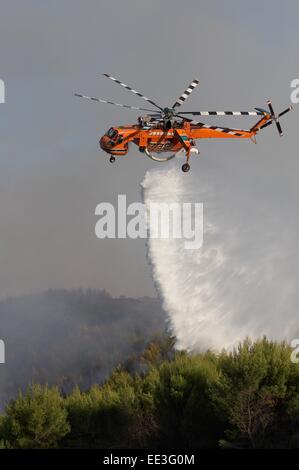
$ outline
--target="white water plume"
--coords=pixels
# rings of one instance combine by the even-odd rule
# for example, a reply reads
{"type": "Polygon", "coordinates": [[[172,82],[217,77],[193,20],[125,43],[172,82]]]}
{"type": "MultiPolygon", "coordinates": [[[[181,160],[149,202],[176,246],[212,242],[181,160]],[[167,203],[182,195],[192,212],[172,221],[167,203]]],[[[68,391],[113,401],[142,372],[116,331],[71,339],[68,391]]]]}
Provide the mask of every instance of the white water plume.
{"type": "Polygon", "coordinates": [[[230,348],[248,336],[253,339],[263,336],[280,340],[296,338],[298,331],[297,310],[299,294],[297,286],[298,274],[298,254],[296,238],[291,227],[284,227],[280,212],[273,208],[272,199],[259,197],[258,190],[243,186],[236,195],[236,187],[232,188],[228,182],[220,187],[216,183],[217,179],[204,169],[199,175],[191,171],[188,175],[182,173],[177,161],[148,170],[141,184],[145,204],[161,202],[204,203],[204,242],[201,249],[184,249],[184,239],[148,239],[148,255],[156,285],[163,300],[164,307],[168,314],[172,330],[177,338],[179,348],[194,350],[230,348]]]}

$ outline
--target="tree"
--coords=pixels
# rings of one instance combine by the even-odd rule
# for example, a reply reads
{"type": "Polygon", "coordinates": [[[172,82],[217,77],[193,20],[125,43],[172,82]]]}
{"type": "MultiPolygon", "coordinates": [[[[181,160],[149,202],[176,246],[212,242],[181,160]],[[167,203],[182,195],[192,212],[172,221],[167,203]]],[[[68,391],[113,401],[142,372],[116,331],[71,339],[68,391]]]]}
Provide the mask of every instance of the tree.
{"type": "Polygon", "coordinates": [[[68,444],[78,447],[107,448],[120,447],[128,447],[134,440],[134,435],[131,431],[139,416],[139,403],[135,391],[135,378],[121,369],[116,369],[112,375],[102,387],[95,385],[87,392],[81,392],[77,387],[66,399],[66,407],[68,414],[68,418],[71,425],[71,433],[67,439],[68,444]]]}
{"type": "Polygon", "coordinates": [[[57,388],[48,388],[48,386],[32,385],[25,395],[19,394],[18,398],[10,402],[6,408],[6,414],[3,418],[1,424],[1,437],[6,447],[21,448],[48,448],[57,447],[59,441],[69,432],[70,428],[67,419],[67,415],[63,405],[63,400],[57,388]]]}
{"type": "Polygon", "coordinates": [[[222,429],[220,421],[216,416],[209,400],[208,393],[210,384],[218,380],[218,371],[208,355],[189,356],[185,353],[178,353],[173,362],[164,362],[158,369],[159,378],[154,393],[154,399],[156,411],[156,417],[159,429],[159,446],[164,446],[170,448],[198,448],[209,447],[217,445],[217,439],[222,429]]]}
{"type": "Polygon", "coordinates": [[[75,447],[82,448],[86,447],[90,448],[92,447],[96,437],[95,429],[96,413],[98,400],[98,396],[101,393],[99,387],[95,386],[92,394],[83,392],[77,387],[65,398],[65,407],[67,411],[68,419],[72,431],[67,435],[66,442],[66,447],[75,447]]]}
{"type": "Polygon", "coordinates": [[[277,401],[271,392],[264,390],[258,391],[250,387],[245,390],[241,390],[236,398],[235,404],[231,411],[231,422],[238,430],[241,438],[243,437],[249,440],[252,448],[255,448],[264,436],[266,431],[270,427],[274,420],[275,415],[274,411],[277,401]]]}
{"type": "Polygon", "coordinates": [[[294,403],[299,390],[299,379],[298,366],[290,362],[290,349],[287,344],[273,342],[264,338],[253,343],[248,339],[238,346],[238,348],[229,353],[224,352],[218,357],[219,381],[212,386],[210,395],[218,414],[229,421],[226,433],[228,440],[222,440],[220,445],[234,447],[271,447],[285,441],[286,435],[282,435],[290,423],[290,419],[287,415],[287,410],[290,403],[294,403]],[[282,433],[282,423],[284,428],[282,433]]]}

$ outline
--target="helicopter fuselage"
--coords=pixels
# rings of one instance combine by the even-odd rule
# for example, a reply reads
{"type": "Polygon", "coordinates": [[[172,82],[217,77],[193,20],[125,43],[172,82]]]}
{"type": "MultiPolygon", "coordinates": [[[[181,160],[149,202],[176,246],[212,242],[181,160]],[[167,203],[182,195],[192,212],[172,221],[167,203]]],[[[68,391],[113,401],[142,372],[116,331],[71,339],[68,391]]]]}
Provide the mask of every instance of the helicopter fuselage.
{"type": "Polygon", "coordinates": [[[166,152],[178,152],[183,149],[189,154],[191,148],[195,146],[194,140],[204,138],[248,138],[253,137],[256,133],[258,129],[246,130],[235,129],[235,130],[217,127],[193,125],[186,121],[184,122],[174,122],[174,126],[169,129],[165,129],[162,122],[146,123],[146,125],[133,125],[114,127],[110,128],[106,134],[102,136],[99,142],[101,149],[111,155],[117,156],[126,155],[129,150],[129,143],[132,142],[138,146],[142,154],[146,149],[151,152],[159,153],[166,152]]]}

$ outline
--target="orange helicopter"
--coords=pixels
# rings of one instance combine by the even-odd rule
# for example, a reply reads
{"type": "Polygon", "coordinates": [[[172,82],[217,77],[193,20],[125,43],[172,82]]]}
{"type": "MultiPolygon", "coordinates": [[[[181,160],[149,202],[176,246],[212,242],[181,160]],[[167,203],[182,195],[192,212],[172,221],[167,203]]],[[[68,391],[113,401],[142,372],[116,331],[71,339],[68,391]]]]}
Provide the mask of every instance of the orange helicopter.
{"type": "Polygon", "coordinates": [[[110,163],[115,162],[115,157],[127,155],[129,148],[129,143],[132,142],[138,146],[140,152],[145,154],[154,161],[165,162],[175,157],[178,152],[185,152],[186,160],[182,167],[182,172],[188,172],[190,168],[189,161],[191,154],[200,154],[195,144],[195,139],[210,138],[226,138],[250,139],[255,142],[255,136],[261,130],[275,122],[279,135],[283,135],[278,119],[291,110],[292,105],[277,115],[274,112],[271,101],[266,102],[270,111],[255,107],[255,111],[179,111],[180,107],[199,84],[199,80],[193,80],[171,108],[163,108],[147,97],[107,73],[102,75],[112,80],[154,106],[156,110],[121,104],[76,93],[75,96],[99,102],[113,105],[129,109],[145,111],[150,114],[139,117],[137,123],[132,125],[112,127],[101,138],[99,142],[101,148],[110,155],[110,163]],[[208,125],[189,118],[183,115],[202,116],[261,116],[258,122],[248,130],[238,129],[208,125]],[[168,155],[161,158],[163,153],[168,155]]]}

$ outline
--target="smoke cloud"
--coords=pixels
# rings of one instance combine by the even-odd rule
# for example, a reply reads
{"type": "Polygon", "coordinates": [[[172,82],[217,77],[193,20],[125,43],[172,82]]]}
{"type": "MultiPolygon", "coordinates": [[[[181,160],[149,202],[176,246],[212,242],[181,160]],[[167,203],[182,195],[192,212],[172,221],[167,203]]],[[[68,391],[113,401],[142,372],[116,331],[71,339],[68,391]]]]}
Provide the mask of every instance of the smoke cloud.
{"type": "Polygon", "coordinates": [[[5,342],[6,363],[0,365],[0,409],[21,390],[25,390],[30,383],[55,384],[67,393],[77,385],[83,389],[87,389],[95,383],[102,383],[116,365],[125,363],[142,352],[152,338],[161,335],[165,332],[165,315],[158,300],[146,297],[141,298],[111,297],[106,291],[84,290],[67,291],[63,290],[51,290],[43,293],[7,299],[0,302],[0,336],[5,342]]]}
{"type": "Polygon", "coordinates": [[[285,227],[284,202],[280,197],[277,202],[267,195],[258,184],[253,188],[245,183],[236,196],[232,177],[220,187],[216,184],[217,179],[203,164],[200,175],[193,171],[186,175],[181,173],[180,166],[176,160],[171,165],[156,168],[147,172],[141,185],[146,206],[153,202],[204,202],[204,231],[202,248],[194,250],[184,249],[184,239],[148,239],[148,255],[152,268],[154,279],[163,301],[173,332],[177,336],[178,347],[192,350],[230,348],[248,336],[253,339],[266,335],[270,338],[280,340],[290,340],[298,335],[298,325],[296,312],[299,296],[297,286],[298,272],[295,221],[288,219],[289,225],[285,227]]]}

